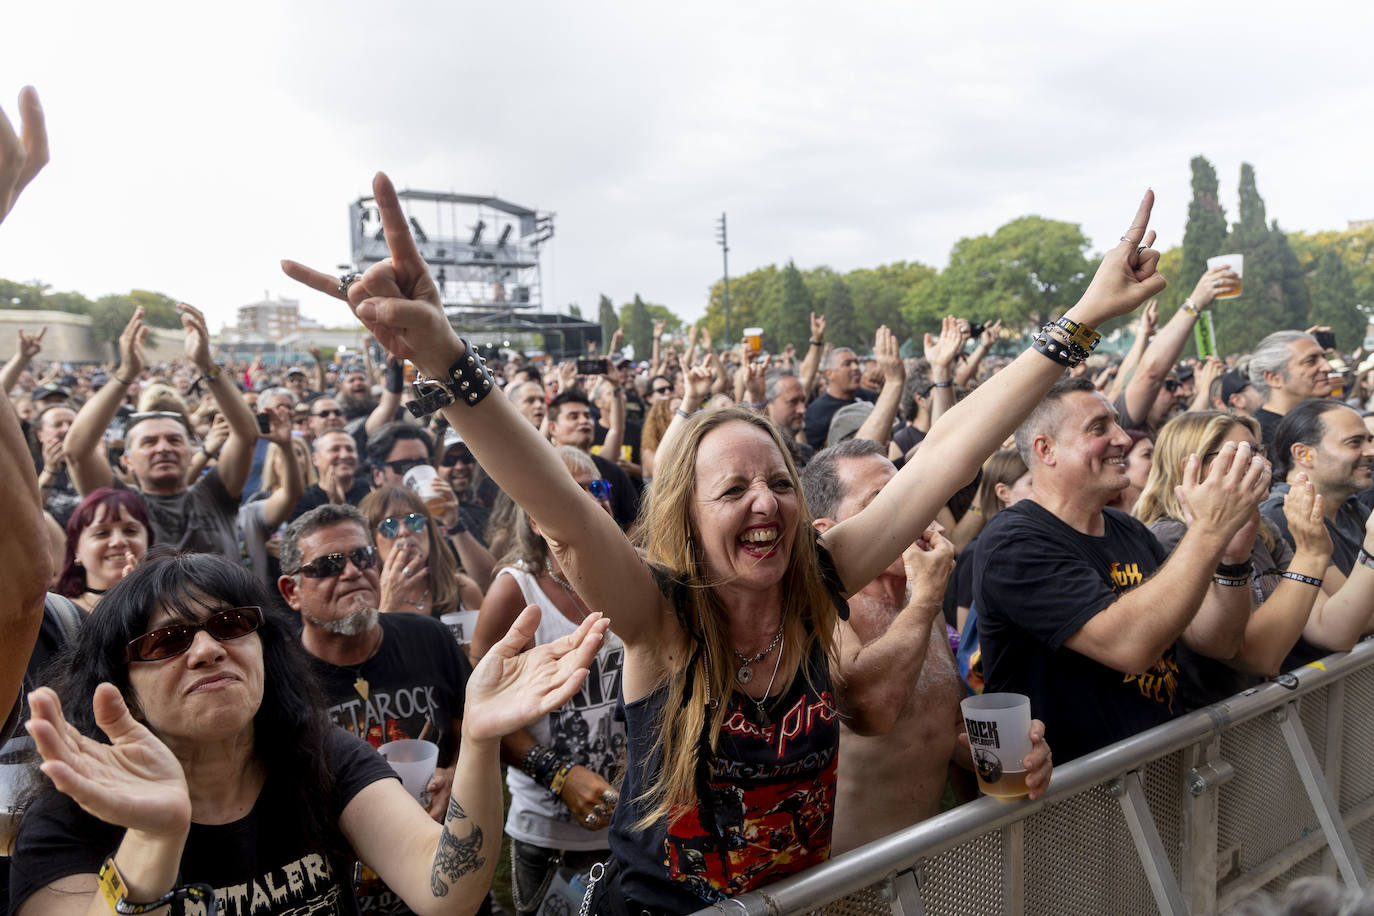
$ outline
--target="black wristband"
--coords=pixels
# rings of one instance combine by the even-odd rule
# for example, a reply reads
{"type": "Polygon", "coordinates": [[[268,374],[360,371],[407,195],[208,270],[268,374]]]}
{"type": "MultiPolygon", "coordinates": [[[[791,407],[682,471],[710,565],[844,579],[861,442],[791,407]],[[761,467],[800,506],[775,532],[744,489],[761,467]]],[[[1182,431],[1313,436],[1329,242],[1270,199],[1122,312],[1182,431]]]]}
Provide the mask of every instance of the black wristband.
{"type": "Polygon", "coordinates": [[[1213,575],[1213,581],[1218,585],[1230,587],[1239,587],[1248,585],[1249,581],[1248,577],[1226,577],[1218,575],[1213,575]]]}
{"type": "Polygon", "coordinates": [[[1323,580],[1317,577],[1313,577],[1290,571],[1284,571],[1279,574],[1283,578],[1299,582],[1317,587],[1321,587],[1323,580]]]}
{"type": "Polygon", "coordinates": [[[404,367],[400,361],[389,361],[386,369],[385,382],[385,388],[388,393],[398,394],[402,391],[404,384],[404,367]]]}
{"type": "Polygon", "coordinates": [[[952,387],[952,380],[947,380],[943,381],[930,383],[932,388],[947,388],[952,387]]]}
{"type": "Polygon", "coordinates": [[[1248,578],[1252,570],[1252,562],[1248,560],[1242,563],[1234,564],[1219,563],[1215,570],[1216,576],[1227,578],[1248,578]]]}

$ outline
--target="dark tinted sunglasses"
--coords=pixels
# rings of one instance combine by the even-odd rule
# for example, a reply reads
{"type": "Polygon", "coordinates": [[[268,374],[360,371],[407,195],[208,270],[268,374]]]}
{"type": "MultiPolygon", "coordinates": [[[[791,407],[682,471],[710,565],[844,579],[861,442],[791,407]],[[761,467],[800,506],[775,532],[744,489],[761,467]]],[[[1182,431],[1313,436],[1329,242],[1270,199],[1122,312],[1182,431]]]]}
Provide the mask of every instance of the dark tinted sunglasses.
{"type": "Polygon", "coordinates": [[[363,571],[374,567],[377,563],[377,553],[375,547],[369,545],[357,548],[346,553],[334,553],[321,556],[301,566],[298,573],[309,578],[329,578],[341,574],[346,567],[347,562],[351,561],[358,570],[363,571]]]}
{"type": "Polygon", "coordinates": [[[656,386],[651,390],[655,394],[670,394],[673,389],[669,386],[656,386]]]}
{"type": "Polygon", "coordinates": [[[336,416],[341,417],[345,415],[341,409],[333,408],[335,409],[323,409],[316,411],[312,411],[312,416],[319,417],[329,417],[336,416]]]}
{"type": "Polygon", "coordinates": [[[1173,393],[1179,389],[1181,383],[1178,379],[1168,378],[1163,381],[1163,386],[1166,391],[1173,393]]]}
{"type": "Polygon", "coordinates": [[[596,499],[602,501],[609,501],[612,488],[611,484],[604,480],[599,479],[591,481],[582,487],[596,499]]]}
{"type": "Polygon", "coordinates": [[[251,606],[218,611],[200,622],[169,625],[152,631],[129,642],[125,650],[125,660],[129,662],[148,662],[168,659],[184,653],[191,647],[197,632],[203,630],[219,642],[241,638],[257,630],[264,623],[261,607],[251,606]]]}
{"type": "Polygon", "coordinates": [[[467,464],[475,463],[475,458],[467,451],[454,448],[446,453],[442,461],[442,465],[446,467],[451,467],[460,462],[467,464]]]}
{"type": "Polygon", "coordinates": [[[384,465],[389,468],[397,475],[403,475],[412,469],[416,467],[428,464],[427,459],[402,459],[398,460],[383,462],[384,465]]]}
{"type": "Polygon", "coordinates": [[[402,518],[388,517],[381,520],[376,527],[377,532],[384,538],[393,539],[398,536],[402,525],[413,533],[418,534],[425,530],[426,517],[417,513],[409,513],[402,518]]]}

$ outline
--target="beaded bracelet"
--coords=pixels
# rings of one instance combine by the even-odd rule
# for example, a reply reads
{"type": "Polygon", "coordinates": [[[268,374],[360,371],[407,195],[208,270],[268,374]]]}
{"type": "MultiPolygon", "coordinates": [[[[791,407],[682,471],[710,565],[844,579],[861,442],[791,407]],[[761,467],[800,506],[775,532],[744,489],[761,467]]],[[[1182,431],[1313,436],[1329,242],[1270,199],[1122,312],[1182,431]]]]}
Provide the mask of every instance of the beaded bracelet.
{"type": "Polygon", "coordinates": [[[1320,578],[1308,576],[1296,572],[1288,571],[1284,571],[1279,574],[1283,578],[1299,582],[1317,587],[1321,587],[1323,580],[1320,578]]]}

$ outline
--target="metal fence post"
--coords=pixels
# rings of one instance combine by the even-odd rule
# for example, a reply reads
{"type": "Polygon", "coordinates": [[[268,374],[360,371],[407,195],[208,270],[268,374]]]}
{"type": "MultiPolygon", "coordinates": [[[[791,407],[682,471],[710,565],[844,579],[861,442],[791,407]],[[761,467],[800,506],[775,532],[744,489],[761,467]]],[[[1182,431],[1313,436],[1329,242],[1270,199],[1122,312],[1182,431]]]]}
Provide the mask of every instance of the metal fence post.
{"type": "Polygon", "coordinates": [[[1003,912],[1006,916],[1022,916],[1025,910],[1025,821],[1019,820],[1001,829],[1001,865],[1003,912]]]}
{"type": "Polygon", "coordinates": [[[1217,908],[1218,852],[1218,822],[1219,804],[1216,790],[1229,776],[1229,769],[1220,759],[1220,734],[1214,734],[1206,741],[1192,746],[1184,752],[1184,784],[1180,789],[1184,819],[1181,881],[1183,894],[1195,916],[1215,913],[1217,908]]]}
{"type": "Polygon", "coordinates": [[[1117,797],[1146,875],[1162,916],[1188,916],[1189,912],[1146,800],[1140,771],[1134,770],[1112,784],[1110,790],[1117,797]]]}
{"type": "MultiPolygon", "coordinates": [[[[1324,765],[1326,781],[1334,797],[1339,805],[1343,777],[1343,743],[1345,716],[1346,683],[1342,680],[1332,683],[1326,690],[1325,744],[1324,765]]],[[[1333,875],[1337,872],[1335,859],[1330,849],[1323,851],[1322,861],[1323,873],[1333,875]]]]}
{"type": "Polygon", "coordinates": [[[1362,864],[1356,855],[1352,841],[1333,795],[1319,767],[1308,737],[1297,714],[1296,701],[1275,712],[1283,715],[1275,715],[1291,756],[1321,825],[1341,876],[1348,886],[1364,888],[1368,885],[1362,864]]]}

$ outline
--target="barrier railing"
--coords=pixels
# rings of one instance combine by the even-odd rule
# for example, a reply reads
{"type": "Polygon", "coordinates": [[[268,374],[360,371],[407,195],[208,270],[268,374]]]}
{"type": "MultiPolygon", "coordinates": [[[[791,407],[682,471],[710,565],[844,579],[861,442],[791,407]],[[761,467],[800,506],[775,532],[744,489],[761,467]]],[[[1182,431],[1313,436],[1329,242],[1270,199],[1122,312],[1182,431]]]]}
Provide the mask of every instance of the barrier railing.
{"type": "Polygon", "coordinates": [[[1279,679],[1056,768],[1049,793],[1038,801],[1006,803],[985,797],[840,856],[809,871],[704,911],[776,916],[816,911],[838,914],[948,914],[952,916],[1160,914],[1218,914],[1254,890],[1280,890],[1297,877],[1330,874],[1349,886],[1367,886],[1366,867],[1374,865],[1374,642],[1363,642],[1350,652],[1334,655],[1279,679]]]}

